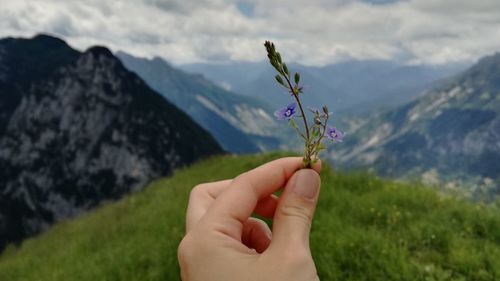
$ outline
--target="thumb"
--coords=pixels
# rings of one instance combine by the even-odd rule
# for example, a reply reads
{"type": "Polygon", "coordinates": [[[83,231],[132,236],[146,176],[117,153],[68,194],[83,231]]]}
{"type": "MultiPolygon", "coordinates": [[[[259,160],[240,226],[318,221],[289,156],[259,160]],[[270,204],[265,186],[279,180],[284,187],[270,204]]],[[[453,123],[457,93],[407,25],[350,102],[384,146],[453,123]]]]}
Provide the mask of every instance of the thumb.
{"type": "Polygon", "coordinates": [[[275,214],[273,222],[273,237],[272,244],[277,244],[286,247],[305,247],[309,250],[309,234],[318,198],[320,187],[320,178],[317,172],[312,169],[301,169],[292,176],[287,183],[284,191],[280,198],[275,214]]]}

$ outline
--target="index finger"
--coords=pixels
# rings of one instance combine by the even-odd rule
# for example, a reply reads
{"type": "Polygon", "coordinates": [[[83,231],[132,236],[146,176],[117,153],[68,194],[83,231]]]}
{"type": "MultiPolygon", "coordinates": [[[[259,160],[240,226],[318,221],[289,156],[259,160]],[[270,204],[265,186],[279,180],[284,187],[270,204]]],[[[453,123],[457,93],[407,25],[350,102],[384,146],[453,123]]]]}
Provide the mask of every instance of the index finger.
{"type": "Polygon", "coordinates": [[[213,182],[208,183],[200,184],[196,186],[191,190],[186,214],[186,234],[195,225],[206,212],[218,196],[227,188],[228,188],[232,180],[225,180],[221,181],[213,182]]]}
{"type": "MultiPolygon", "coordinates": [[[[264,164],[235,178],[231,183],[229,188],[216,199],[204,218],[205,222],[217,227],[217,230],[234,238],[240,240],[243,223],[250,217],[256,206],[259,200],[268,196],[274,192],[284,187],[289,178],[298,170],[302,167],[302,157],[288,157],[278,159],[264,164]]],[[[322,164],[319,162],[312,167],[319,173],[322,164]]]]}

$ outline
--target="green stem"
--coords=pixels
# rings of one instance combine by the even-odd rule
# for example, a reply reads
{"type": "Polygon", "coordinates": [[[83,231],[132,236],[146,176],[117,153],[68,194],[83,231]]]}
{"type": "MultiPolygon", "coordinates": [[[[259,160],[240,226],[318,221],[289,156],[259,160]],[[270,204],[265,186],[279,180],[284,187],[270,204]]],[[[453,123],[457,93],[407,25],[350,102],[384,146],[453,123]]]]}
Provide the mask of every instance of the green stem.
{"type": "Polygon", "coordinates": [[[323,125],[323,132],[318,139],[313,145],[313,147],[317,146],[321,141],[325,134],[326,130],[327,122],[329,118],[329,116],[327,113],[326,118],[323,125]]]}
{"type": "Polygon", "coordinates": [[[295,92],[293,87],[287,75],[284,75],[285,78],[289,86],[290,90],[298,104],[300,109],[306,132],[306,146],[305,157],[307,162],[306,167],[306,168],[310,168],[310,161],[311,163],[309,147],[310,143],[310,137],[309,128],[308,128],[306,116],[303,109],[299,98],[298,97],[298,93],[295,92]]]}
{"type": "Polygon", "coordinates": [[[305,141],[306,139],[306,138],[298,128],[294,127],[294,128],[305,141]]]}

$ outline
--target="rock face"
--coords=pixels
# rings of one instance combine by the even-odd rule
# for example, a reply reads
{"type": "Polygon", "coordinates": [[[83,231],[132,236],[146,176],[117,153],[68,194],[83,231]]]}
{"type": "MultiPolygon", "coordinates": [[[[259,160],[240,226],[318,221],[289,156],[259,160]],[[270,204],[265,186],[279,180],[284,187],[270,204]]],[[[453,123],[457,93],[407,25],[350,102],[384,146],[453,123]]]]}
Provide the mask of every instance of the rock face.
{"type": "MultiPolygon", "coordinates": [[[[236,153],[247,153],[280,149],[290,149],[296,145],[289,140],[293,130],[282,124],[278,123],[272,114],[274,110],[265,103],[250,96],[242,96],[226,90],[209,81],[200,75],[189,74],[173,67],[160,58],[148,59],[134,57],[121,51],[116,54],[122,61],[126,67],[135,72],[154,89],[160,93],[179,108],[186,112],[197,122],[211,133],[226,150],[236,153]]],[[[268,94],[281,94],[277,92],[268,94]]]]}
{"type": "Polygon", "coordinates": [[[103,47],[93,47],[82,53],[72,49],[64,41],[48,36],[40,35],[30,39],[5,38],[0,41],[0,250],[7,242],[17,242],[44,229],[57,220],[77,214],[98,204],[103,200],[114,199],[143,187],[153,179],[167,175],[176,167],[181,167],[203,157],[224,152],[212,136],[194,122],[189,117],[147,86],[138,76],[124,68],[121,63],[110,51],[103,47]]]}
{"type": "Polygon", "coordinates": [[[401,107],[372,118],[356,130],[347,141],[348,148],[334,153],[332,157],[349,167],[358,167],[371,168],[385,176],[406,176],[419,177],[430,183],[465,183],[472,196],[488,200],[500,193],[500,53],[482,59],[474,66],[462,73],[443,82],[438,86],[413,102],[401,107]]]}

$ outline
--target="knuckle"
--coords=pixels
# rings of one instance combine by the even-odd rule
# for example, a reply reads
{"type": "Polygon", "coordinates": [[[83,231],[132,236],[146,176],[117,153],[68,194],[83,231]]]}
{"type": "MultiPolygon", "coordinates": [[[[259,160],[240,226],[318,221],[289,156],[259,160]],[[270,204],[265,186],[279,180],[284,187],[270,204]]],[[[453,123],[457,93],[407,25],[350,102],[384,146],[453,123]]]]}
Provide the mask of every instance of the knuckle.
{"type": "Polygon", "coordinates": [[[233,179],[233,183],[238,184],[243,182],[246,181],[247,176],[248,172],[245,172],[237,176],[233,179]]]}
{"type": "Polygon", "coordinates": [[[280,209],[280,213],[283,217],[287,217],[295,219],[300,221],[304,223],[308,226],[312,225],[311,224],[312,218],[312,214],[309,208],[299,205],[293,205],[289,204],[291,205],[285,205],[280,209]]]}
{"type": "Polygon", "coordinates": [[[186,263],[190,258],[191,253],[192,253],[193,246],[192,239],[187,234],[181,241],[179,244],[177,252],[179,262],[182,263],[186,263]]]}
{"type": "Polygon", "coordinates": [[[202,183],[204,184],[199,184],[193,187],[190,192],[190,199],[195,198],[201,196],[206,193],[206,184],[202,183]]]}

